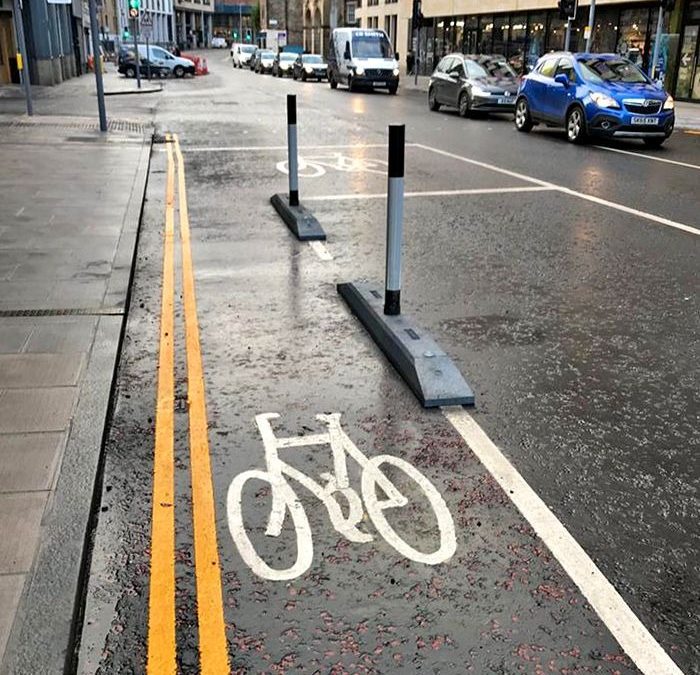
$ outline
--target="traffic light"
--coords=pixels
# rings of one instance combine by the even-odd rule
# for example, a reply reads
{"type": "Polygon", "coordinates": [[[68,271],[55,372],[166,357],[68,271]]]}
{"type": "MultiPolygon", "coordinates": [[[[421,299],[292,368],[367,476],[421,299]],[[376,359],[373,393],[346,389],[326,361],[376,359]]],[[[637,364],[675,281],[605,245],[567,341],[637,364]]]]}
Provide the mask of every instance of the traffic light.
{"type": "Polygon", "coordinates": [[[418,30],[423,26],[424,18],[422,12],[422,0],[413,0],[412,26],[412,30],[418,30]]]}
{"type": "Polygon", "coordinates": [[[122,39],[125,41],[130,39],[131,37],[131,35],[128,29],[126,28],[124,28],[122,39]]]}
{"type": "Polygon", "coordinates": [[[675,4],[675,0],[661,0],[660,2],[661,8],[665,11],[669,12],[673,10],[675,4]]]}
{"type": "Polygon", "coordinates": [[[234,29],[233,31],[232,29],[232,38],[235,40],[239,39],[238,38],[238,31],[234,29]]]}
{"type": "Polygon", "coordinates": [[[134,19],[138,18],[139,14],[140,6],[140,0],[129,0],[129,17],[134,19]]]}
{"type": "Polygon", "coordinates": [[[252,42],[252,29],[250,28],[246,28],[245,31],[245,41],[248,42],[252,42]]]}
{"type": "Polygon", "coordinates": [[[575,18],[577,11],[577,0],[559,0],[558,5],[559,11],[559,15],[561,19],[571,19],[575,18]]]}

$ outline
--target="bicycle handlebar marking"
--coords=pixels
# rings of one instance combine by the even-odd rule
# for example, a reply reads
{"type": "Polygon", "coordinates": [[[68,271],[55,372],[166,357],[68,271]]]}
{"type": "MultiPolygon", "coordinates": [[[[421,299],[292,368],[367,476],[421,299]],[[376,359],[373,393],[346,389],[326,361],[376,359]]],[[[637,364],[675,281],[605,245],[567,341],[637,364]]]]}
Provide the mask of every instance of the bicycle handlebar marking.
{"type": "Polygon", "coordinates": [[[340,425],[341,414],[317,415],[316,419],[328,426],[328,432],[304,437],[276,438],[270,422],[280,416],[276,413],[265,413],[256,416],[255,420],[261,435],[265,451],[266,470],[255,469],[242,472],[232,482],[227,493],[227,514],[230,532],[244,562],[260,577],[271,580],[289,580],[300,576],[310,568],[313,558],[313,543],[311,527],[303,506],[287,479],[298,482],[323,503],[334,528],[349,540],[358,543],[373,542],[374,536],[358,528],[366,510],[377,531],[397,552],[414,561],[432,565],[448,561],[456,551],[456,536],[454,522],[443,498],[429,480],[407,461],[390,455],[380,455],[370,458],[363,454],[347,435],[340,425]],[[297,541],[297,558],[293,565],[285,569],[276,569],[268,565],[257,552],[246,531],[242,511],[242,495],[245,484],[252,478],[269,483],[272,496],[272,506],[266,530],[266,536],[276,537],[281,534],[286,514],[290,514],[297,541]],[[435,515],[440,535],[440,546],[435,552],[425,553],[409,545],[388,522],[384,510],[406,506],[408,501],[380,468],[382,464],[389,464],[401,470],[426,496],[435,515]],[[332,451],[334,471],[319,475],[326,484],[321,484],[279,458],[278,450],[289,448],[314,446],[328,444],[332,451]],[[351,458],[362,468],[361,495],[348,484],[347,457],[351,458]],[[336,496],[339,492],[346,499],[348,513],[345,517],[336,496]],[[377,499],[376,488],[380,489],[385,498],[377,499]]]}
{"type": "MultiPolygon", "coordinates": [[[[347,156],[340,153],[333,153],[328,155],[305,157],[298,156],[298,175],[307,178],[315,178],[325,175],[328,169],[344,172],[359,172],[374,173],[385,176],[387,171],[387,161],[379,159],[347,156]]],[[[288,160],[276,163],[277,170],[285,174],[289,173],[288,160]]]]}

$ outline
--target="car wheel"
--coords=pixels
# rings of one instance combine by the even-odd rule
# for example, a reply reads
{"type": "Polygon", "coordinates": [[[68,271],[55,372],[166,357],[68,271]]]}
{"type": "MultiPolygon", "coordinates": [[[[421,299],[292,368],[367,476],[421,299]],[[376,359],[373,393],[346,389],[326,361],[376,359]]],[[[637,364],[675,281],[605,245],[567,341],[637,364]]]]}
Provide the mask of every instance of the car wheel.
{"type": "Polygon", "coordinates": [[[307,78],[306,73],[305,71],[301,73],[301,78],[302,82],[305,82],[307,78]]]}
{"type": "Polygon", "coordinates": [[[466,118],[471,115],[471,100],[469,95],[467,91],[460,93],[459,99],[458,108],[460,116],[466,118]]]}
{"type": "Polygon", "coordinates": [[[185,69],[181,66],[179,65],[174,68],[173,73],[174,74],[176,78],[183,78],[185,74],[185,69]]]}
{"type": "Polygon", "coordinates": [[[436,93],[434,88],[430,88],[428,94],[428,99],[429,109],[432,111],[439,111],[441,106],[437,100],[436,93]]]}
{"type": "Polygon", "coordinates": [[[572,143],[579,144],[584,143],[586,139],[585,117],[582,109],[578,106],[573,106],[568,112],[566,118],[566,124],[567,140],[572,143]]]}
{"type": "Polygon", "coordinates": [[[663,144],[667,138],[663,138],[644,138],[643,141],[646,146],[650,148],[660,148],[663,144]]]}
{"type": "Polygon", "coordinates": [[[330,76],[329,74],[329,84],[331,89],[337,89],[338,84],[333,75],[332,73],[330,76]]]}
{"type": "Polygon", "coordinates": [[[350,92],[353,92],[355,89],[355,85],[352,76],[348,76],[348,88],[350,92]]]}
{"type": "Polygon", "coordinates": [[[521,97],[516,104],[514,120],[516,129],[521,132],[529,132],[532,128],[533,124],[527,100],[523,97],[521,97]]]}
{"type": "Polygon", "coordinates": [[[396,94],[398,90],[398,86],[389,86],[388,90],[390,95],[396,95],[396,94]]]}
{"type": "Polygon", "coordinates": [[[130,66],[125,69],[125,76],[128,78],[134,78],[136,75],[136,71],[134,67],[130,66]]]}

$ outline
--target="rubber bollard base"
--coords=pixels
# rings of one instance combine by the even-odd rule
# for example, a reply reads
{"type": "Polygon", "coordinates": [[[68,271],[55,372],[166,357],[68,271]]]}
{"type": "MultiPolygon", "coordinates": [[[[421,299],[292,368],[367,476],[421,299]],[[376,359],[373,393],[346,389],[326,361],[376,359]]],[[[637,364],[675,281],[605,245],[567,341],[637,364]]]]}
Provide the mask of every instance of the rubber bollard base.
{"type": "Polygon", "coordinates": [[[282,218],[288,227],[300,241],[321,240],[326,241],[326,234],[317,220],[302,204],[295,206],[290,206],[288,195],[279,193],[271,196],[271,203],[282,218]]]}
{"type": "Polygon", "coordinates": [[[337,285],[338,292],[425,408],[455,405],[473,406],[475,402],[474,392],[449,357],[430,336],[419,328],[405,315],[385,315],[383,292],[373,285],[365,282],[343,283],[337,285]]]}

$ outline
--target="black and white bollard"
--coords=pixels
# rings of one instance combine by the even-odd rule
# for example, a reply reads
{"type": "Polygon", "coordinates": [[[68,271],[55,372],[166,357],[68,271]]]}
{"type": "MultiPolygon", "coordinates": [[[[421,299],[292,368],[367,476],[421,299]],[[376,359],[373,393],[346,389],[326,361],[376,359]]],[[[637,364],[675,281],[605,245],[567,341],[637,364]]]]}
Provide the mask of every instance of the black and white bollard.
{"type": "Polygon", "coordinates": [[[384,313],[388,315],[400,315],[401,274],[401,253],[403,226],[405,126],[401,125],[390,125],[389,130],[387,228],[385,290],[384,313]]]}
{"type": "Polygon", "coordinates": [[[429,335],[416,326],[410,319],[401,314],[401,253],[403,222],[405,125],[391,125],[389,129],[389,151],[386,264],[384,296],[374,284],[363,282],[338,284],[337,290],[377,344],[420,401],[425,408],[452,405],[474,405],[474,393],[450,358],[429,335]]]}
{"type": "Polygon", "coordinates": [[[287,95],[288,162],[289,188],[288,196],[280,193],[273,195],[271,199],[272,204],[289,228],[300,241],[317,240],[326,240],[326,235],[315,217],[300,204],[299,197],[297,124],[296,95],[287,95]]]}

